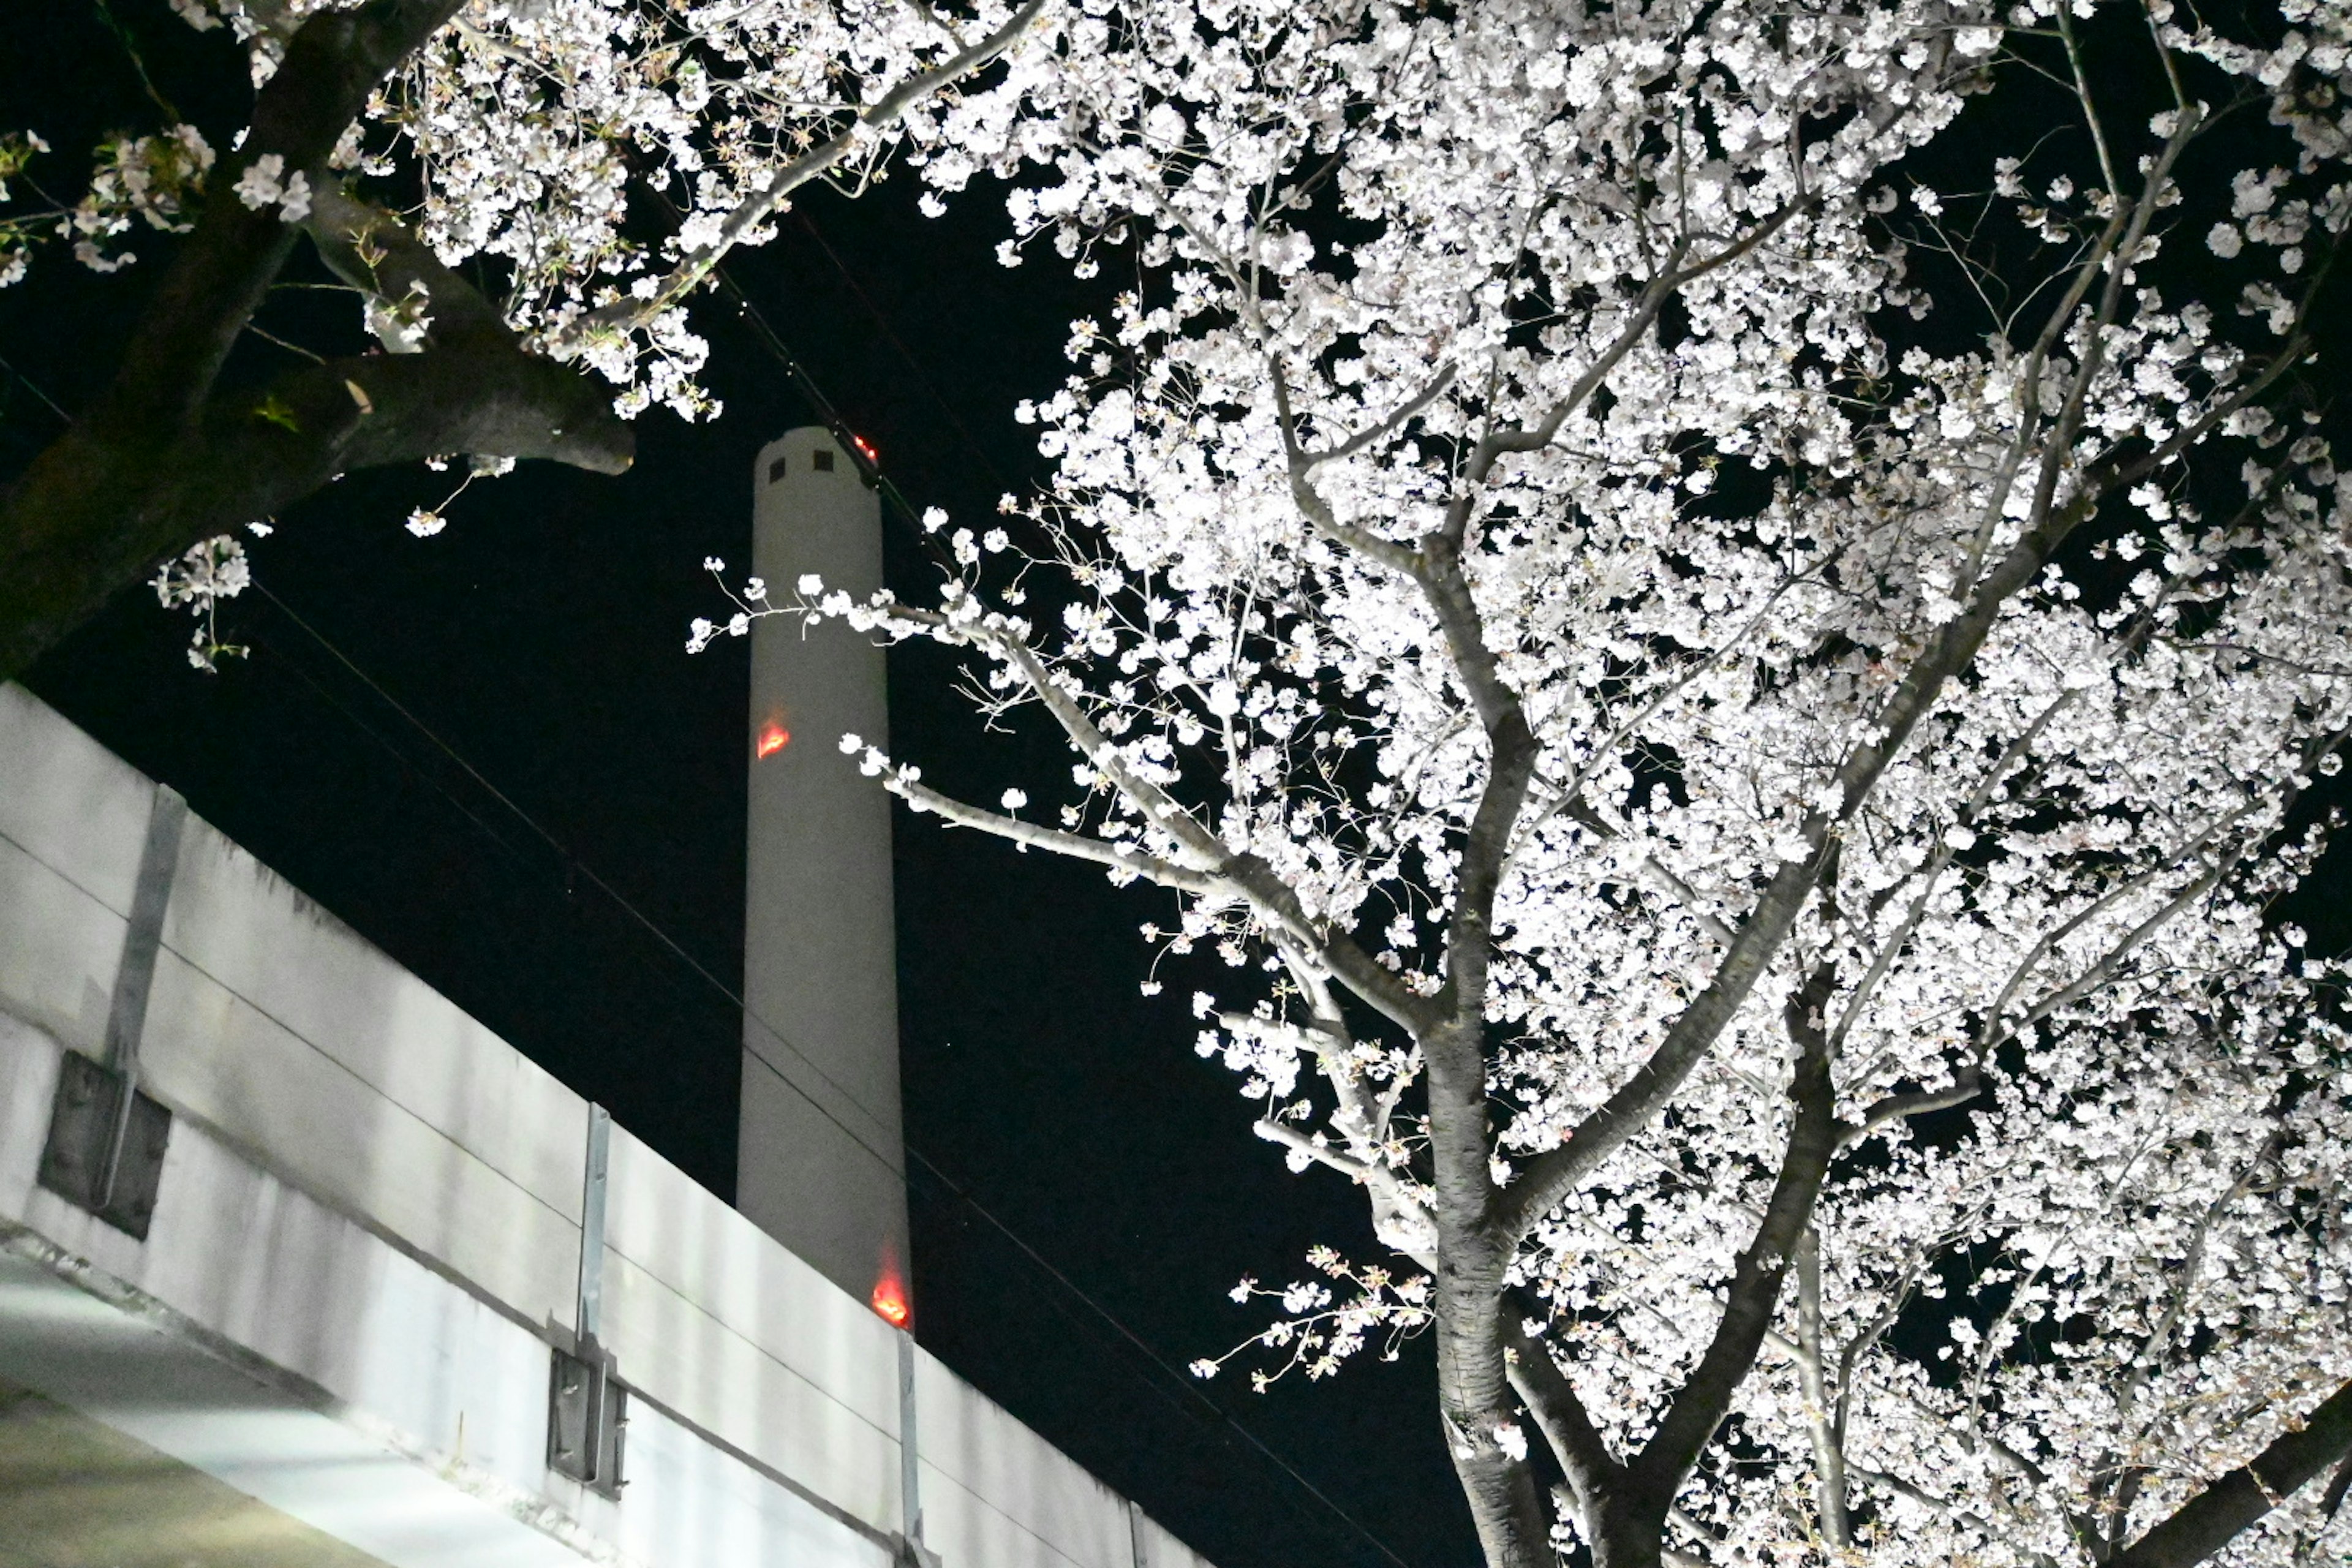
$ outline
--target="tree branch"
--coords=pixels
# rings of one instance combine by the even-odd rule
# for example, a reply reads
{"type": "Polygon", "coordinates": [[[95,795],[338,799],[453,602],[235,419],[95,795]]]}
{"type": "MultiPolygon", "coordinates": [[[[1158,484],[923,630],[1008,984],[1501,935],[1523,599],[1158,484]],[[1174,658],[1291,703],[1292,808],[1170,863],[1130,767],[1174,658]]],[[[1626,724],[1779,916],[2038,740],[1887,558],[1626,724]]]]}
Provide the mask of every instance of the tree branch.
{"type": "Polygon", "coordinates": [[[1833,1548],[1845,1549],[1851,1541],[1843,1439],[1832,1418],[1832,1401],[1824,1374],[1820,1243],[1819,1231],[1809,1223],[1799,1245],[1799,1364],[1809,1440],[1814,1456],[1821,1527],[1825,1539],[1833,1548]]]}
{"type": "Polygon", "coordinates": [[[1231,894],[1234,891],[1211,874],[1189,868],[1113,842],[1055,830],[968,805],[894,773],[884,779],[884,788],[906,800],[912,810],[934,814],[955,825],[974,828],[1027,847],[1036,847],[1066,858],[1088,861],[1172,889],[1199,895],[1231,894]]]}
{"type": "Polygon", "coordinates": [[[782,166],[763,187],[730,213],[714,240],[688,255],[663,279],[649,298],[626,297],[587,312],[552,336],[557,353],[567,353],[598,333],[625,333],[644,326],[700,285],[746,234],[769,216],[798,188],[825,174],[937,90],[989,64],[1006,50],[1043,13],[1050,0],[1027,0],[998,29],[944,61],[907,78],[858,112],[850,125],[782,166]]]}
{"type": "Polygon", "coordinates": [[[282,63],[256,98],[252,122],[242,149],[223,158],[206,181],[211,198],[144,312],[114,383],[88,416],[96,423],[173,426],[192,420],[205,405],[224,361],[289,254],[297,232],[272,205],[251,209],[230,193],[238,175],[263,155],[278,155],[289,175],[301,171],[314,189],[324,184],[330,153],[385,75],[424,44],[460,6],[464,0],[372,0],[352,11],[320,10],[305,20],[288,45],[282,63]]]}
{"type": "Polygon", "coordinates": [[[262,388],[215,395],[191,427],[122,432],[97,420],[79,423],[57,440],[0,500],[0,673],[14,674],[152,565],[211,536],[271,515],[349,471],[459,451],[551,460],[605,474],[625,471],[632,460],[631,433],[613,412],[607,392],[577,372],[479,334],[410,355],[362,355],[296,370],[262,388]]]}
{"type": "Polygon", "coordinates": [[[2305,1484],[2352,1455],[2352,1384],[2346,1384],[2243,1466],[2222,1476],[2111,1560],[2110,1568],[2189,1568],[2216,1553],[2305,1484]]]}
{"type": "MultiPolygon", "coordinates": [[[[379,380],[374,366],[353,362],[299,372],[270,387],[268,397],[223,395],[215,386],[222,366],[289,255],[296,233],[276,206],[249,207],[230,193],[240,172],[272,153],[322,189],[328,156],[381,79],[446,23],[461,0],[373,0],[352,10],[317,12],[292,35],[280,67],[258,94],[246,143],[210,174],[211,197],[143,312],[112,382],[86,413],[0,493],[0,679],[15,675],[97,609],[110,595],[209,533],[261,517],[357,462],[349,448],[402,445],[386,437],[397,430],[431,431],[447,442],[425,450],[465,450],[469,424],[505,432],[522,401],[551,396],[568,414],[578,405],[570,384],[541,380],[510,365],[450,367],[446,374],[410,371],[379,380]],[[458,419],[436,405],[486,373],[495,406],[478,420],[458,419]]],[[[508,455],[536,455],[551,441],[576,448],[597,421],[583,409],[563,432],[507,446],[508,455]]],[[[610,433],[592,444],[604,467],[614,466],[610,433]]]]}
{"type": "Polygon", "coordinates": [[[1810,1221],[1839,1135],[1832,1064],[1819,1011],[1835,973],[1824,964],[1789,999],[1788,1024],[1800,1053],[1788,1093],[1795,1111],[1789,1140],[1764,1220],[1736,1262],[1722,1316],[1701,1360],[1675,1396],[1647,1447],[1632,1466],[1646,1493],[1670,1498],[1717,1430],[1770,1330],[1787,1268],[1810,1221]]]}
{"type": "Polygon", "coordinates": [[[16,672],[149,568],[206,538],[273,514],[348,471],[458,451],[550,459],[604,473],[623,472],[632,460],[629,433],[613,414],[607,395],[575,372],[514,349],[475,342],[401,356],[364,355],[298,369],[260,390],[218,395],[193,428],[120,440],[85,423],[62,436],[0,502],[0,672],[16,672]]]}
{"type": "Polygon", "coordinates": [[[323,262],[344,281],[392,306],[421,291],[430,319],[425,341],[441,342],[478,336],[513,345],[517,342],[497,310],[391,213],[351,195],[342,182],[330,177],[316,184],[307,227],[323,262]]]}
{"type": "Polygon", "coordinates": [[[1623,1482],[1625,1468],[1613,1457],[1574,1390],[1541,1341],[1528,1335],[1517,1317],[1507,1310],[1504,1320],[1505,1346],[1511,1361],[1511,1381],[1568,1476],[1581,1511],[1590,1519],[1600,1510],[1602,1492],[1623,1482]]]}

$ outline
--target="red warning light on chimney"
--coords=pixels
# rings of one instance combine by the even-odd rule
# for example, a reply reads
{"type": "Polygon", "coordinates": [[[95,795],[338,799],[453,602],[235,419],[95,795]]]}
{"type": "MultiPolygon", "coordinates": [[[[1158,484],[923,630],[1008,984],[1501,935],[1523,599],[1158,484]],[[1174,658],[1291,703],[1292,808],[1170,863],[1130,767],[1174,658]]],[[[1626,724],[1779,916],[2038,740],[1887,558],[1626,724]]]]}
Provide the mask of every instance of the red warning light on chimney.
{"type": "Polygon", "coordinates": [[[772,719],[765,723],[759,733],[755,745],[755,754],[758,759],[764,759],[783,749],[791,739],[790,731],[778,721],[772,719]]]}
{"type": "Polygon", "coordinates": [[[873,445],[862,436],[853,434],[851,439],[860,453],[870,462],[878,460],[878,453],[873,445]]]}
{"type": "Polygon", "coordinates": [[[896,1327],[906,1328],[911,1317],[911,1309],[894,1246],[886,1238],[882,1245],[878,1275],[868,1302],[877,1314],[896,1327]]]}

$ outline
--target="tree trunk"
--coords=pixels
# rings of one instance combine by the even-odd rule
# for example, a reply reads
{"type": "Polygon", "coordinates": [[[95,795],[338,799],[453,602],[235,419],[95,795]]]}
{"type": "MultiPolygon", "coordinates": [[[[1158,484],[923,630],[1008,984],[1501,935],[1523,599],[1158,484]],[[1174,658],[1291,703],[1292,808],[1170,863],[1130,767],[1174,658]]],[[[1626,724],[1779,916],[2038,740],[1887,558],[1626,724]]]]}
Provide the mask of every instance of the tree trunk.
{"type": "Polygon", "coordinates": [[[1507,1448],[1504,1431],[1517,1429],[1518,1456],[1537,1438],[1510,1384],[1503,1328],[1504,1279],[1512,1247],[1493,1223],[1494,1200],[1482,1047],[1483,1019],[1458,1015],[1423,1039],[1428,1074],[1438,1243],[1435,1304],[1441,1413],[1448,1448],[1476,1523],[1488,1568],[1554,1568],[1547,1507],[1528,1463],[1507,1448]]]}
{"type": "Polygon", "coordinates": [[[1620,1496],[1608,1499],[1591,1523],[1590,1536],[1595,1568],[1662,1568],[1663,1555],[1664,1513],[1632,1498],[1620,1496]]]}

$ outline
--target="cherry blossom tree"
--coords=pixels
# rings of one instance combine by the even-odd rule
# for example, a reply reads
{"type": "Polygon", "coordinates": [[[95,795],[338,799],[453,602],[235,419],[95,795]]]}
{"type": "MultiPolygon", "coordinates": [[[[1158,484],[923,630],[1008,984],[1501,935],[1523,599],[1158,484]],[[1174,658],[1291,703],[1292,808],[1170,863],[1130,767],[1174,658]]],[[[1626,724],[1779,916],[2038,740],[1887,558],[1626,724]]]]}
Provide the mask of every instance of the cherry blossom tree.
{"type": "Polygon", "coordinates": [[[158,592],[203,609],[244,580],[236,533],[351,469],[466,454],[491,472],[528,457],[615,473],[631,462],[630,416],[656,401],[692,417],[717,410],[694,382],[707,347],[687,324],[686,301],[733,246],[761,241],[795,189],[820,178],[854,188],[880,171],[895,137],[1024,36],[1047,0],[938,7],[926,0],[172,0],[187,25],[233,37],[256,86],[249,123],[224,148],[184,122],[102,144],[79,199],[45,198],[47,143],[33,127],[0,136],[0,285],[21,279],[43,241],[68,247],[80,264],[110,272],[159,249],[166,269],[104,395],[0,494],[0,679],[16,672],[121,587],[168,563],[158,592]],[[226,373],[303,242],[356,297],[351,349],[260,381],[226,373]]]}
{"type": "Polygon", "coordinates": [[[2336,1008],[2342,969],[2268,913],[2323,849],[2322,779],[2352,731],[2352,496],[2331,465],[2315,320],[2352,206],[2352,12],[2315,0],[2223,24],[2166,1],[1948,0],[1507,0],[1445,7],[1335,0],[1138,0],[1098,7],[920,131],[929,176],[950,189],[982,168],[1020,179],[1010,260],[1046,251],[1136,280],[1107,319],[1076,323],[1072,381],[1031,410],[1058,477],[993,529],[929,518],[948,576],[938,603],[749,584],[731,626],[779,613],[959,647],[989,717],[1033,707],[1070,742],[1073,774],[969,803],[854,736],[843,745],[915,810],[1175,895],[1147,935],[1200,989],[1201,1050],[1238,1072],[1265,1139],[1362,1189],[1385,1258],[1318,1251],[1275,1311],[1240,1354],[1260,1376],[1319,1375],[1402,1332],[1433,1335],[1444,1433],[1492,1568],[1595,1563],[2296,1564],[2352,1556],[2352,1056],[2336,1008]]]}

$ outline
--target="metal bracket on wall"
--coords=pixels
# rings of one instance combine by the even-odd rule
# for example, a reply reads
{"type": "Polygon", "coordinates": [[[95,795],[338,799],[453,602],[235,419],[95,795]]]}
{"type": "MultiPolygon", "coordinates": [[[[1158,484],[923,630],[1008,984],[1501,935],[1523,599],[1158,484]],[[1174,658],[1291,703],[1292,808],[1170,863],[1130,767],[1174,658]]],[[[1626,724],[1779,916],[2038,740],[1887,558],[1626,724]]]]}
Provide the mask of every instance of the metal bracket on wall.
{"type": "Polygon", "coordinates": [[[145,1240],[157,1200],[172,1118],[165,1107],[139,1090],[139,1051],[187,812],[184,798],[159,784],[151,812],[107,1025],[107,1059],[103,1064],[74,1051],[64,1057],[38,1177],[40,1184],[138,1239],[145,1240]]]}
{"type": "Polygon", "coordinates": [[[551,1469],[605,1496],[617,1497],[623,1485],[626,1393],[612,1377],[612,1358],[591,1338],[583,1338],[577,1356],[557,1348],[552,1353],[550,1403],[548,1464],[551,1469]]]}
{"type": "Polygon", "coordinates": [[[627,1392],[614,1380],[614,1362],[599,1342],[611,1117],[602,1106],[589,1106],[573,1350],[553,1350],[548,1430],[549,1468],[606,1496],[617,1497],[622,1487],[627,1392]]]}

